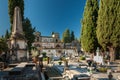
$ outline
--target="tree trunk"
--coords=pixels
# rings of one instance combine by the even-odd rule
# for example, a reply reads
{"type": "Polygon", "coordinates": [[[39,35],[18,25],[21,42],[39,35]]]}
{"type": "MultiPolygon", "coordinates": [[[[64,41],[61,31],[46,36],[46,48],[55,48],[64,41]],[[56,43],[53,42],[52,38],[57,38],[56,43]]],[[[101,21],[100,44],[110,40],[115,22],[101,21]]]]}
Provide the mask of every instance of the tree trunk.
{"type": "Polygon", "coordinates": [[[115,48],[111,47],[109,47],[110,55],[110,62],[111,62],[115,61],[115,48]]]}
{"type": "Polygon", "coordinates": [[[115,51],[116,55],[115,54],[116,58],[116,59],[120,59],[120,47],[117,47],[115,51]]]}
{"type": "Polygon", "coordinates": [[[0,55],[2,52],[3,51],[0,51],[0,55]]]}

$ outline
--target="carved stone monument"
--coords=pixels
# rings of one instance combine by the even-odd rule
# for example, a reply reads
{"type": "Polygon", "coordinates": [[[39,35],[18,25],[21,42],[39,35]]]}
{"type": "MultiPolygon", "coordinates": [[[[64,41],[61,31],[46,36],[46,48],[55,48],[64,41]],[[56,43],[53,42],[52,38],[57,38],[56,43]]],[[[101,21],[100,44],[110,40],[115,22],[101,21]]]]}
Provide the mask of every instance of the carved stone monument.
{"type": "Polygon", "coordinates": [[[25,38],[24,32],[23,31],[22,22],[20,8],[19,7],[15,7],[14,11],[14,15],[12,29],[12,33],[9,40],[8,46],[10,50],[10,61],[13,62],[23,61],[27,60],[27,53],[28,55],[27,50],[27,40],[25,38]]]}
{"type": "Polygon", "coordinates": [[[94,61],[103,65],[104,65],[103,56],[100,55],[100,51],[98,46],[96,52],[96,57],[95,55],[93,61],[94,59],[94,61]]]}

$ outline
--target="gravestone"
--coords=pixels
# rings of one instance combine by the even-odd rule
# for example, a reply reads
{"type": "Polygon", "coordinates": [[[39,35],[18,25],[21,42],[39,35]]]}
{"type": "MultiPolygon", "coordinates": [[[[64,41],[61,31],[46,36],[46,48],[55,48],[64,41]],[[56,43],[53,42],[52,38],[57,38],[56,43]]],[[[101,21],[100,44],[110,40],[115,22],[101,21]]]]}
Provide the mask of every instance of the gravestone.
{"type": "Polygon", "coordinates": [[[94,56],[93,60],[98,63],[104,65],[103,56],[100,55],[100,51],[98,46],[96,52],[96,56],[94,56]]]}

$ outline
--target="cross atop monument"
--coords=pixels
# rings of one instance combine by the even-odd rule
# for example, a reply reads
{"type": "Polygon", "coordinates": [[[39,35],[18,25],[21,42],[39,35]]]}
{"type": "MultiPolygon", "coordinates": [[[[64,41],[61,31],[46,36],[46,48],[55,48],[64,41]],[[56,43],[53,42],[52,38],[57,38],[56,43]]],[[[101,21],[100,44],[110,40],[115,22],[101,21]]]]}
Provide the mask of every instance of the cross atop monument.
{"type": "Polygon", "coordinates": [[[14,38],[20,38],[24,39],[24,35],[23,31],[22,22],[20,8],[19,7],[15,7],[14,12],[13,24],[12,29],[12,33],[11,37],[14,38]]]}

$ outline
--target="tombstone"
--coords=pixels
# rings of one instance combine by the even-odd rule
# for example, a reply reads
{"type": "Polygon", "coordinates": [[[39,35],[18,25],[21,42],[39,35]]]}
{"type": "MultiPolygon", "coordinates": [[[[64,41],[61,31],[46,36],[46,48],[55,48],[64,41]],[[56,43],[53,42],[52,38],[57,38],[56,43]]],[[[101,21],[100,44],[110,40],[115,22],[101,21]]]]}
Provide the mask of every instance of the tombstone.
{"type": "Polygon", "coordinates": [[[99,47],[97,47],[96,54],[96,56],[94,56],[93,60],[98,63],[104,65],[103,56],[100,56],[100,52],[99,47]]]}

